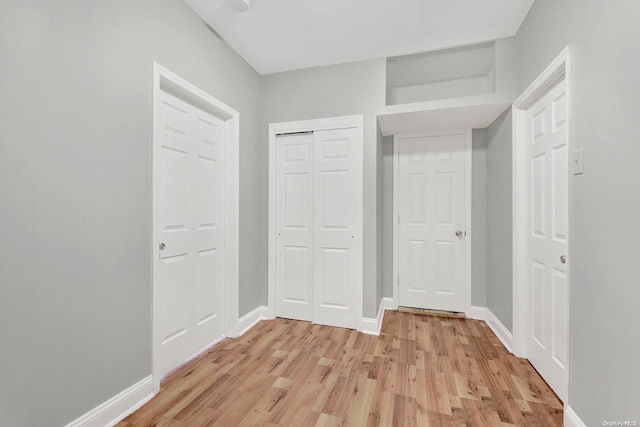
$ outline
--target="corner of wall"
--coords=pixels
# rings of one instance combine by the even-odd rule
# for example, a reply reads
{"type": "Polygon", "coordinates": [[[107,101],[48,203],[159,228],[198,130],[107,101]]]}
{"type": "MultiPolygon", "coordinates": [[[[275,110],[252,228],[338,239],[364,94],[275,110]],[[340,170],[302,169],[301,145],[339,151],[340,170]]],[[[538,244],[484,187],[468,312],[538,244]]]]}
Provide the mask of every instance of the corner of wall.
{"type": "Polygon", "coordinates": [[[154,397],[152,376],[148,376],[80,417],[65,426],[68,427],[111,427],[138,409],[154,397]]]}
{"type": "Polygon", "coordinates": [[[379,336],[382,327],[384,316],[385,311],[395,309],[394,304],[392,299],[385,297],[380,302],[376,319],[363,317],[360,323],[359,331],[366,334],[379,336]]]}
{"type": "Polygon", "coordinates": [[[567,404],[565,404],[564,409],[564,417],[563,421],[565,427],[587,427],[586,423],[584,423],[571,407],[567,404]]]}

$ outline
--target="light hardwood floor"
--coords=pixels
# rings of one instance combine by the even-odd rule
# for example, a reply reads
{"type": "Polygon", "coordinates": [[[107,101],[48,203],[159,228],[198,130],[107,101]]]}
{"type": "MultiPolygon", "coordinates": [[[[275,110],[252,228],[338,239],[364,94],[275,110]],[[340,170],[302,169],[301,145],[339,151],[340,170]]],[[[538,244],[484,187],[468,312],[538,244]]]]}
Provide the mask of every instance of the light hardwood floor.
{"type": "Polygon", "coordinates": [[[160,393],[142,408],[120,423],[118,427],[163,426],[344,426],[562,426],[562,404],[529,363],[510,354],[483,321],[386,311],[381,336],[369,336],[355,331],[311,324],[307,322],[279,319],[261,322],[240,338],[225,340],[175,373],[162,384],[160,393]]]}

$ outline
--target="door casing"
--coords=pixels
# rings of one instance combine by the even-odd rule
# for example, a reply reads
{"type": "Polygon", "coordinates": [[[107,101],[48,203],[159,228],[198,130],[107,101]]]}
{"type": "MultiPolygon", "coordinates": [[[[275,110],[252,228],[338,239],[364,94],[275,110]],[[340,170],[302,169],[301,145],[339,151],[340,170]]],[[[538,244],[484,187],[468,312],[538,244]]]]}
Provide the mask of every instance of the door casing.
{"type": "Polygon", "coordinates": [[[225,159],[225,220],[226,228],[224,236],[226,245],[224,297],[224,326],[225,336],[232,337],[238,336],[239,324],[239,166],[239,113],[169,70],[154,62],[153,67],[152,169],[152,248],[152,308],[151,312],[152,336],[152,371],[154,394],[160,390],[160,378],[157,353],[159,349],[158,325],[159,315],[159,294],[155,278],[159,275],[160,266],[158,253],[159,239],[156,231],[159,206],[157,205],[159,187],[156,183],[162,178],[157,173],[155,165],[158,160],[155,147],[158,142],[161,119],[160,92],[165,91],[181,98],[214,115],[227,123],[225,159]]]}
{"type": "Polygon", "coordinates": [[[565,79],[566,83],[568,134],[567,142],[568,160],[568,201],[567,254],[569,261],[567,267],[568,307],[568,320],[569,327],[567,331],[568,359],[567,366],[570,360],[570,310],[571,292],[572,214],[572,202],[573,186],[571,162],[573,149],[572,88],[571,59],[571,49],[567,46],[560,54],[514,102],[512,107],[513,133],[512,145],[513,155],[513,318],[513,351],[516,356],[527,358],[527,332],[530,326],[530,315],[527,297],[530,293],[530,282],[527,273],[527,225],[530,215],[527,206],[528,189],[531,184],[526,165],[527,157],[526,113],[529,107],[544,96],[558,81],[565,79]]]}
{"type": "Polygon", "coordinates": [[[393,169],[393,297],[392,308],[398,309],[399,303],[399,187],[400,180],[399,173],[399,139],[409,137],[425,137],[451,135],[465,135],[465,141],[465,225],[466,235],[464,241],[465,248],[464,275],[464,287],[465,301],[464,308],[466,316],[471,316],[472,305],[471,300],[471,272],[472,226],[472,131],[466,130],[457,130],[433,132],[426,132],[394,135],[393,143],[394,147],[393,169]]]}

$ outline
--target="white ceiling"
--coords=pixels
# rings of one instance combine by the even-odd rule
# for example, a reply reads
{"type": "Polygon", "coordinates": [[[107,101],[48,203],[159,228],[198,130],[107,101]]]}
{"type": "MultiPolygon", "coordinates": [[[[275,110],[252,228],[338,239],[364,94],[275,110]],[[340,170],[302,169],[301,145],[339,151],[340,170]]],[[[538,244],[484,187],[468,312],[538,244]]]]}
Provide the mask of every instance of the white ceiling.
{"type": "Polygon", "coordinates": [[[242,13],[232,6],[234,0],[185,0],[219,35],[262,75],[291,70],[373,58],[397,56],[498,39],[515,35],[534,0],[251,0],[250,9],[242,13]]]}

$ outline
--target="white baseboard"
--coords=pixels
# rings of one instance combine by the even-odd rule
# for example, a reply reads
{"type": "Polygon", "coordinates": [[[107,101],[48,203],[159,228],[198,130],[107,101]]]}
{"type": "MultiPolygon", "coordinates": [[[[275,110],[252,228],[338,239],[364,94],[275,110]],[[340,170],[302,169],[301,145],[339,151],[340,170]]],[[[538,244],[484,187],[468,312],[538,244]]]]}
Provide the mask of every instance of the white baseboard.
{"type": "Polygon", "coordinates": [[[239,336],[241,336],[262,320],[268,319],[268,306],[260,306],[255,309],[239,319],[239,336]]]}
{"type": "Polygon", "coordinates": [[[389,297],[385,297],[384,296],[383,301],[386,301],[387,307],[386,309],[391,310],[396,310],[396,312],[399,308],[399,303],[398,299],[396,299],[389,297]]]}
{"type": "Polygon", "coordinates": [[[470,312],[466,313],[468,318],[485,321],[500,340],[509,352],[513,353],[513,335],[491,311],[487,307],[472,306],[470,312]]]}
{"type": "Polygon", "coordinates": [[[359,332],[360,332],[371,335],[379,335],[378,324],[377,320],[373,318],[364,318],[364,316],[361,320],[361,327],[359,328],[359,332]]]}
{"type": "Polygon", "coordinates": [[[486,321],[487,317],[487,313],[488,309],[485,307],[475,306],[471,306],[471,311],[467,312],[466,314],[467,318],[478,320],[486,321]]]}
{"type": "Polygon", "coordinates": [[[573,410],[570,406],[566,405],[564,407],[564,418],[563,422],[565,427],[588,427],[573,410]]]}
{"type": "MultiPolygon", "coordinates": [[[[138,409],[147,402],[154,396],[152,376],[149,376],[100,405],[67,425],[66,427],[111,427],[138,409]]],[[[264,306],[260,306],[240,319],[239,322],[240,335],[242,335],[261,320],[267,319],[268,312],[268,308],[264,306]]],[[[222,340],[218,339],[190,358],[186,363],[206,351],[211,347],[222,340]]]]}
{"type": "Polygon", "coordinates": [[[152,376],[148,376],[142,380],[75,420],[65,426],[67,427],[111,427],[138,409],[154,397],[152,376]]]}
{"type": "Polygon", "coordinates": [[[359,331],[367,334],[379,336],[383,321],[385,311],[393,308],[393,299],[385,297],[381,300],[377,315],[377,318],[362,318],[361,322],[361,326],[359,331]]]}
{"type": "Polygon", "coordinates": [[[224,335],[217,338],[212,342],[208,344],[200,350],[163,375],[157,384],[156,392],[159,391],[160,382],[164,380],[172,375],[183,367],[207,352],[213,347],[222,342],[226,338],[224,335]]]}
{"type": "Polygon", "coordinates": [[[491,311],[488,308],[486,311],[486,318],[485,320],[488,325],[497,336],[509,352],[513,353],[513,335],[491,311]]]}

